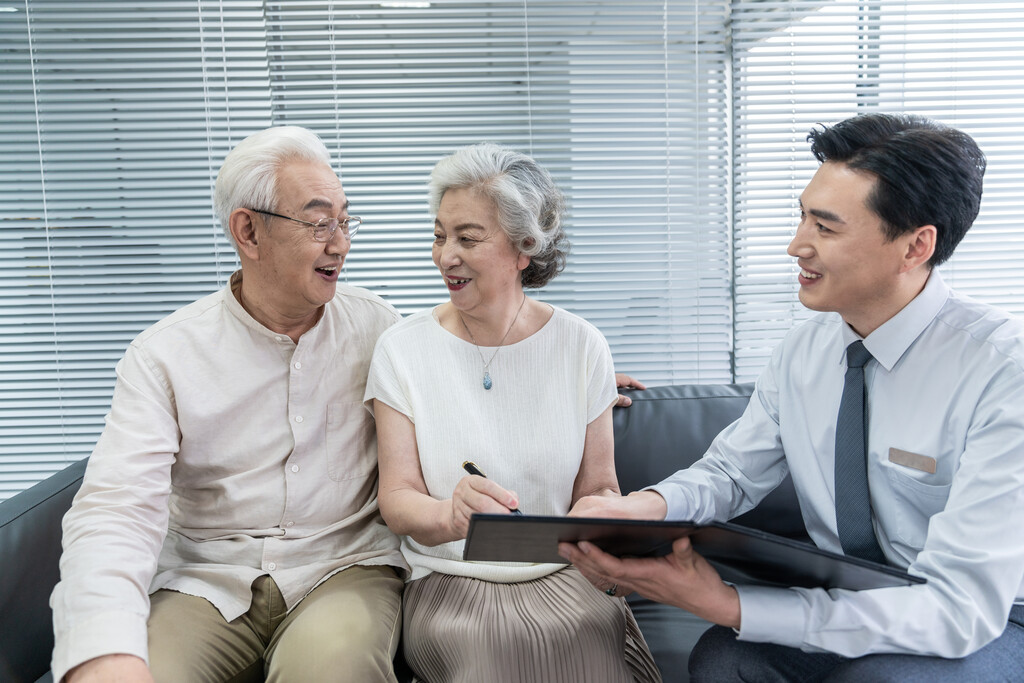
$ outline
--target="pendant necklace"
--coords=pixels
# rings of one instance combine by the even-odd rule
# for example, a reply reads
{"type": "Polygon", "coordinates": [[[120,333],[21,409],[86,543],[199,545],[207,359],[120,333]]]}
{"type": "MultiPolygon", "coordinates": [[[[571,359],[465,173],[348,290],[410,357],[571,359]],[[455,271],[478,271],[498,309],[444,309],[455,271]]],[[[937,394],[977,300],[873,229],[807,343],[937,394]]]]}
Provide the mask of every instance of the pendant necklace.
{"type": "Polygon", "coordinates": [[[493,387],[493,382],[489,374],[489,366],[500,351],[504,342],[518,318],[521,311],[525,303],[526,295],[524,291],[523,299],[517,312],[505,334],[499,342],[495,351],[492,355],[490,359],[485,361],[483,354],[472,333],[466,324],[457,308],[456,310],[457,314],[463,326],[477,350],[483,365],[483,373],[482,384],[484,389],[489,391],[493,387]]]}

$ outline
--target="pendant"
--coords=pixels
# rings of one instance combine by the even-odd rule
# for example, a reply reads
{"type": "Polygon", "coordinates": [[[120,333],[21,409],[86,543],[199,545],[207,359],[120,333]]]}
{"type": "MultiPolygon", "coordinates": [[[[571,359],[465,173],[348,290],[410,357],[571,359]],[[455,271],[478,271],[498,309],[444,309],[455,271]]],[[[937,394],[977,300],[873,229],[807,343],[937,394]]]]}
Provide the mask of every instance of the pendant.
{"type": "Polygon", "coordinates": [[[483,377],[483,386],[485,390],[490,390],[493,385],[489,372],[485,369],[483,377]]]}

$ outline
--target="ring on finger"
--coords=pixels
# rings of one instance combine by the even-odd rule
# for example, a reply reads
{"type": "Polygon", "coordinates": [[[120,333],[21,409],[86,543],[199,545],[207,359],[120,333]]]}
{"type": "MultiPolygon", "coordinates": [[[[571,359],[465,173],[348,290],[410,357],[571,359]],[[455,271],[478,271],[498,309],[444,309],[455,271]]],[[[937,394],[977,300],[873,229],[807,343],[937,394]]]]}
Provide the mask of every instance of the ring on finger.
{"type": "Polygon", "coordinates": [[[614,597],[615,596],[617,592],[618,586],[617,584],[613,584],[612,586],[604,591],[607,595],[614,597]]]}

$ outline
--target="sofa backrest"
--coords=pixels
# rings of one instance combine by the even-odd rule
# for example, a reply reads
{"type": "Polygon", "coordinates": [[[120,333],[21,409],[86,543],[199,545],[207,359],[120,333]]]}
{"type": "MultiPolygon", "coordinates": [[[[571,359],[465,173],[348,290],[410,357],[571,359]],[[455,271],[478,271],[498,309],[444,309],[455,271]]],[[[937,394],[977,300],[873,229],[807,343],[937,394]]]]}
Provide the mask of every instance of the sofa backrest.
{"type": "MultiPolygon", "coordinates": [[[[0,681],[34,681],[48,671],[53,642],[49,597],[59,578],[59,558],[61,553],[62,519],[80,485],[87,461],[82,460],[0,504],[0,557],[4,558],[3,579],[0,583],[0,681]]],[[[629,392],[634,405],[613,410],[616,467],[623,494],[650,485],[689,465],[701,457],[716,435],[743,412],[753,388],[750,384],[676,385],[629,392]]],[[[791,482],[788,478],[756,508],[733,521],[792,538],[807,540],[791,482]]]]}
{"type": "MultiPolygon", "coordinates": [[[[753,388],[753,384],[710,384],[706,385],[675,385],[654,387],[641,391],[627,391],[633,402],[630,407],[613,409],[616,467],[620,488],[623,494],[654,484],[700,459],[718,433],[741,415],[749,401],[753,388]]],[[[791,480],[787,475],[783,483],[754,509],[732,520],[740,524],[795,539],[808,540],[791,480]]]]}
{"type": "Polygon", "coordinates": [[[61,554],[62,519],[81,483],[86,463],[84,459],[0,504],[0,556],[3,560],[2,580],[0,584],[0,681],[35,681],[49,670],[53,639],[52,614],[49,605],[50,595],[59,578],[59,559],[61,554]]]}

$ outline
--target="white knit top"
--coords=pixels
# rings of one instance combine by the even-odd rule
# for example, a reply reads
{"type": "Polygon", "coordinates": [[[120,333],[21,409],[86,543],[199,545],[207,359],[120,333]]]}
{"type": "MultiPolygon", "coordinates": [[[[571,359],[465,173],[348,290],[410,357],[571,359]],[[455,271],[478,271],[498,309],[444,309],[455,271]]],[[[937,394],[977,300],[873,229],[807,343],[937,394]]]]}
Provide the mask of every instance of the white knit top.
{"type": "MultiPolygon", "coordinates": [[[[476,347],[443,329],[431,310],[420,312],[387,329],[377,341],[364,397],[372,409],[371,399],[378,399],[407,416],[414,424],[423,476],[430,495],[439,500],[450,498],[458,481],[466,474],[460,464],[472,459],[494,481],[518,494],[520,508],[525,514],[564,515],[569,511],[573,485],[581,463],[587,425],[602,414],[616,399],[613,363],[606,340],[592,324],[556,306],[551,319],[537,332],[520,342],[502,347],[490,364],[491,390],[483,389],[483,363],[476,347]]],[[[543,564],[463,562],[463,540],[427,547],[407,537],[402,542],[403,553],[412,568],[411,581],[434,571],[507,583],[536,579],[559,569],[563,565],[543,564]]],[[[480,347],[484,359],[490,359],[498,347],[480,347]]]]}

